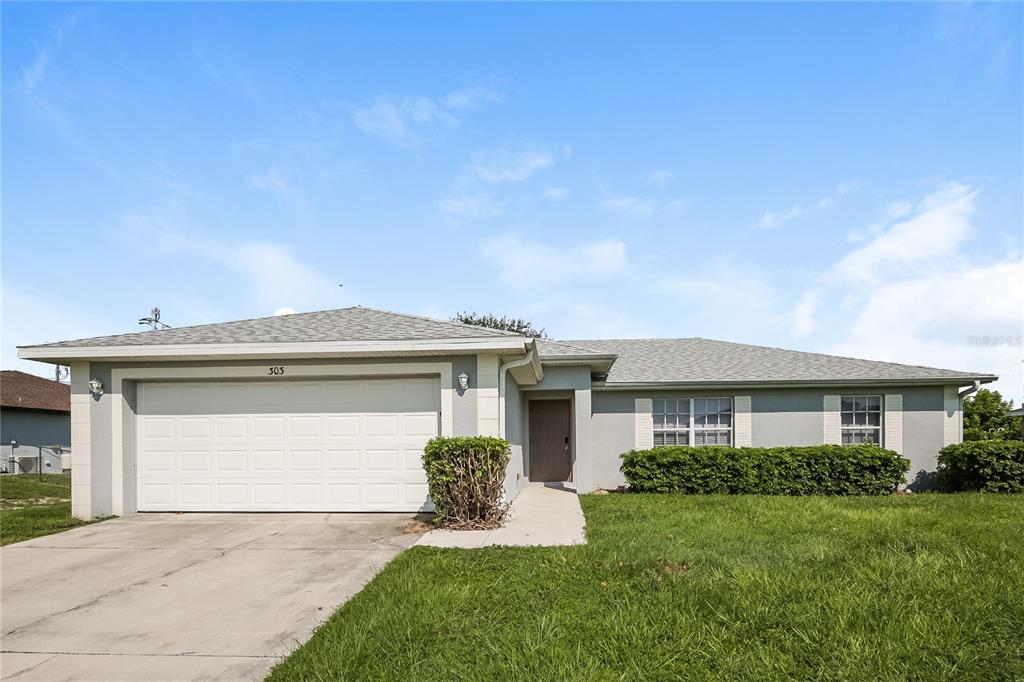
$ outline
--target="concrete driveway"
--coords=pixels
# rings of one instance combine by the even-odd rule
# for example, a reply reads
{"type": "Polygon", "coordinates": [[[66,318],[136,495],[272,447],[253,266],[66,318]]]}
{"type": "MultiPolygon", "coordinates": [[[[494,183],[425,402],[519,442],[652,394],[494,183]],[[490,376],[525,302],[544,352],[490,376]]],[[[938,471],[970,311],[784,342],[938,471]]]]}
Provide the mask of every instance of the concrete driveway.
{"type": "Polygon", "coordinates": [[[278,659],[309,638],[314,628],[361,588],[392,558],[419,538],[403,532],[413,517],[407,514],[146,514],[122,518],[0,548],[0,624],[2,631],[0,678],[23,680],[111,680],[260,679],[278,659]]]}

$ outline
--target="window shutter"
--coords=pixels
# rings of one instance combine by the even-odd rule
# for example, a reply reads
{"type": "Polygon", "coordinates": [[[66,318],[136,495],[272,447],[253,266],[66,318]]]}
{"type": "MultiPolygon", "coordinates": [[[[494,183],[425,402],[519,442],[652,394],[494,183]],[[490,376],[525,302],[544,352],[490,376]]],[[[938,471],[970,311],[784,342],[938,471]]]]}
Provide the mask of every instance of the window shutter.
{"type": "Polygon", "coordinates": [[[884,447],[899,454],[903,453],[903,425],[902,394],[885,394],[884,399],[884,431],[883,435],[884,447]]]}
{"type": "Polygon", "coordinates": [[[826,444],[841,444],[842,440],[840,416],[840,395],[825,395],[823,401],[823,415],[824,437],[823,442],[826,444]]]}
{"type": "Polygon", "coordinates": [[[736,447],[750,447],[752,443],[751,410],[751,396],[734,396],[734,435],[736,447]]]}
{"type": "Polygon", "coordinates": [[[637,450],[649,449],[653,447],[653,432],[652,399],[648,398],[637,398],[635,401],[635,434],[634,445],[637,450]]]}

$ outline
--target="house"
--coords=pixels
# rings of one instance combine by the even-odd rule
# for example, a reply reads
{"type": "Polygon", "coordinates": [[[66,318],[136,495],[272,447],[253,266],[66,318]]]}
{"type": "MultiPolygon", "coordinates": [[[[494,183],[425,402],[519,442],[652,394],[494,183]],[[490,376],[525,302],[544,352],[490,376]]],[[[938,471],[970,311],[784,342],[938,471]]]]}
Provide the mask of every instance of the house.
{"type": "Polygon", "coordinates": [[[503,331],[360,307],[69,341],[19,348],[21,358],[70,365],[72,381],[73,513],[80,517],[148,511],[405,511],[430,508],[420,456],[424,441],[436,435],[494,435],[509,439],[513,453],[506,480],[506,495],[512,499],[527,481],[571,481],[579,492],[622,485],[619,456],[626,450],[664,444],[763,446],[877,441],[911,459],[914,472],[933,469],[939,448],[961,440],[961,398],[995,376],[696,339],[547,341],[503,331]]]}
{"type": "Polygon", "coordinates": [[[43,446],[70,445],[70,390],[69,385],[16,370],[3,370],[0,374],[0,444],[8,446],[14,441],[21,445],[43,446]]]}

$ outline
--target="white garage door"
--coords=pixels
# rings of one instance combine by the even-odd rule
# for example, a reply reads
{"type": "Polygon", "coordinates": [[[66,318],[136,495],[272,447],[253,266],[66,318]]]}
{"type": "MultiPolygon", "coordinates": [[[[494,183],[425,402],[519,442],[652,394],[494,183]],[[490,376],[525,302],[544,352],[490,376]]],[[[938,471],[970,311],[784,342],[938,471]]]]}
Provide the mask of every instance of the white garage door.
{"type": "Polygon", "coordinates": [[[428,508],[427,484],[421,460],[422,448],[428,439],[438,434],[440,393],[438,378],[246,382],[141,383],[138,388],[137,449],[138,510],[144,511],[413,511],[428,508]]]}

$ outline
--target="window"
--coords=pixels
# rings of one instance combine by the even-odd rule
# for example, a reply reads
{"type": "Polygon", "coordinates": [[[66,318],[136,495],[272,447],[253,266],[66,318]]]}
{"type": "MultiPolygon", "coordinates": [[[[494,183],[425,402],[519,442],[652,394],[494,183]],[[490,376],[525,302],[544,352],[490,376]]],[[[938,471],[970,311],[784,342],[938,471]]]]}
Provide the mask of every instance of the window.
{"type": "Polygon", "coordinates": [[[673,445],[689,445],[690,413],[690,399],[653,399],[653,410],[654,446],[673,445]]]}
{"type": "Polygon", "coordinates": [[[881,396],[861,395],[841,396],[841,444],[849,444],[868,443],[881,444],[881,421],[882,405],[881,396]]]}
{"type": "Polygon", "coordinates": [[[667,398],[653,400],[653,443],[655,447],[667,445],[730,445],[732,441],[732,398],[667,398]]]}
{"type": "Polygon", "coordinates": [[[732,398],[708,398],[706,399],[694,399],[694,445],[731,445],[732,414],[732,398]]]}

